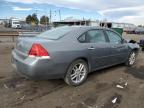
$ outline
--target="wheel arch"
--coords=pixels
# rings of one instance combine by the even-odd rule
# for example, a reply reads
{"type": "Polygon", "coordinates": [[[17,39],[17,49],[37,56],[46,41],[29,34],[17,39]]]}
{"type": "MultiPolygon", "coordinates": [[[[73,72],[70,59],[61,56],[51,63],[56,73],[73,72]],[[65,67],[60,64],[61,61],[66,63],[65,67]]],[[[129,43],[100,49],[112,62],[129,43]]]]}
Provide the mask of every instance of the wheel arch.
{"type": "Polygon", "coordinates": [[[80,57],[75,60],[80,60],[78,59],[83,60],[88,64],[88,69],[90,72],[91,66],[89,60],[85,57],[80,57]]]}
{"type": "Polygon", "coordinates": [[[67,68],[67,71],[64,77],[65,82],[69,85],[75,86],[80,85],[83,83],[84,83],[84,82],[86,79],[89,72],[89,62],[87,58],[85,57],[79,57],[77,58],[72,61],[71,62],[67,68]],[[81,83],[80,81],[77,85],[76,83],[74,84],[75,83],[70,80],[72,79],[69,79],[69,75],[70,75],[68,70],[71,65],[75,62],[77,62],[78,61],[84,61],[87,65],[88,72],[87,73],[81,83]],[[67,72],[68,72],[68,73],[67,74],[67,72]]]}
{"type": "Polygon", "coordinates": [[[131,50],[137,53],[139,52],[139,49],[138,48],[134,48],[131,50]]]}
{"type": "Polygon", "coordinates": [[[91,64],[87,57],[78,57],[74,59],[70,62],[70,63],[67,68],[68,70],[68,68],[74,61],[79,60],[83,60],[87,63],[89,72],[91,71],[91,64]]]}

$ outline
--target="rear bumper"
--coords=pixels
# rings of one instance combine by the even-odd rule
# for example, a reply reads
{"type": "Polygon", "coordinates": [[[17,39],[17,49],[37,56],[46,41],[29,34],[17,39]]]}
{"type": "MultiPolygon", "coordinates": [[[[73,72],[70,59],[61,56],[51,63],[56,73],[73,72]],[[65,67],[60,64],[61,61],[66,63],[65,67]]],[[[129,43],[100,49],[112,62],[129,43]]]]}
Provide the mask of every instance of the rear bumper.
{"type": "Polygon", "coordinates": [[[66,64],[62,63],[55,63],[49,58],[32,57],[28,57],[28,56],[23,58],[19,56],[15,50],[13,50],[12,53],[12,60],[11,60],[13,65],[17,70],[17,72],[21,74],[23,76],[25,76],[31,79],[54,79],[63,78],[65,74],[66,70],[66,64]]]}

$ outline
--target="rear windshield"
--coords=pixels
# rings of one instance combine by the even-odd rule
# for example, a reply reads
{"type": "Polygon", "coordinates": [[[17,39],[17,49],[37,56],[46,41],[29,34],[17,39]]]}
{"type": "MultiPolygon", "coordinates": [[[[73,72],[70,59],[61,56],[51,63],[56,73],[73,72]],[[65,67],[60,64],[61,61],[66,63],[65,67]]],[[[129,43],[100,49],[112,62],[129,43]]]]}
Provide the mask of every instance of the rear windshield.
{"type": "Polygon", "coordinates": [[[65,27],[60,27],[54,28],[50,30],[44,32],[38,35],[37,37],[40,37],[48,39],[55,40],[62,38],[64,36],[72,30],[72,28],[67,26],[63,26],[65,27]]]}

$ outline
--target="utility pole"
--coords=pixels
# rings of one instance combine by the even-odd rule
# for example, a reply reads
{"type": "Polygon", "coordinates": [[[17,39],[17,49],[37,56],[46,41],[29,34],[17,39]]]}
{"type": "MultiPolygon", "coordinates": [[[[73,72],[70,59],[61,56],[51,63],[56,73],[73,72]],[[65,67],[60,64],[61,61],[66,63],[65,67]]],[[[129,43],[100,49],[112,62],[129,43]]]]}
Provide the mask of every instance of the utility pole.
{"type": "Polygon", "coordinates": [[[44,30],[47,30],[48,23],[47,16],[45,16],[45,17],[46,29],[44,30]]]}
{"type": "Polygon", "coordinates": [[[35,12],[36,10],[36,16],[38,12],[38,11],[36,8],[35,12]]]}
{"type": "Polygon", "coordinates": [[[59,9],[59,16],[61,22],[61,11],[59,9]]]}
{"type": "Polygon", "coordinates": [[[51,15],[49,15],[50,21],[50,25],[51,23],[52,14],[51,9],[49,14],[51,15]]]}

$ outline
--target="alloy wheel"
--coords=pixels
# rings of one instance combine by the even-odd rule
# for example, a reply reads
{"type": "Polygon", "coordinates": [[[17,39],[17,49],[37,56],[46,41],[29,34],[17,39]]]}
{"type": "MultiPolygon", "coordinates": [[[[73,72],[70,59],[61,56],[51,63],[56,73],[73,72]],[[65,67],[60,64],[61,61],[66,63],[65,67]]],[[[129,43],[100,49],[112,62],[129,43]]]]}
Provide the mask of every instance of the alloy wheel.
{"type": "Polygon", "coordinates": [[[87,71],[85,65],[82,63],[77,63],[79,64],[75,64],[72,69],[71,72],[71,76],[70,74],[71,80],[72,82],[77,83],[81,83],[79,82],[83,81],[84,77],[85,79],[86,71],[87,71]]]}
{"type": "Polygon", "coordinates": [[[135,63],[136,59],[136,54],[134,52],[130,55],[129,60],[129,64],[132,65],[135,63]]]}

